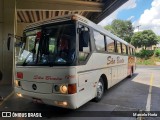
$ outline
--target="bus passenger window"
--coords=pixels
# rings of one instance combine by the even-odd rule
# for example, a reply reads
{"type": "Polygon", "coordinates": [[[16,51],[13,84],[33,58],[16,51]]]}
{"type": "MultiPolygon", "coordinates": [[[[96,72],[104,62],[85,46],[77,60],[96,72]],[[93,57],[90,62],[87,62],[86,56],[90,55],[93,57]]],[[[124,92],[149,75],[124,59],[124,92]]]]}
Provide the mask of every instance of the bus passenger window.
{"type": "Polygon", "coordinates": [[[120,53],[121,55],[121,44],[118,40],[117,42],[117,53],[120,53]]]}
{"type": "Polygon", "coordinates": [[[79,57],[78,58],[79,62],[86,61],[87,58],[90,52],[90,38],[89,29],[86,27],[81,25],[78,27],[82,29],[81,30],[79,34],[79,57]]]}
{"type": "Polygon", "coordinates": [[[50,37],[49,40],[49,53],[54,53],[55,49],[56,41],[54,37],[50,37]]]}
{"type": "Polygon", "coordinates": [[[133,55],[132,50],[132,48],[130,48],[130,55],[133,55]]]}
{"type": "Polygon", "coordinates": [[[109,37],[106,37],[107,42],[105,43],[107,43],[106,48],[107,46],[107,50],[110,54],[111,53],[115,52],[115,41],[109,37]]]}
{"type": "Polygon", "coordinates": [[[129,46],[127,47],[128,51],[128,55],[132,55],[130,53],[130,47],[129,46]]]}
{"type": "Polygon", "coordinates": [[[123,54],[127,54],[126,45],[124,44],[122,44],[122,50],[123,54]]]}
{"type": "Polygon", "coordinates": [[[105,51],[105,46],[104,35],[103,35],[100,33],[96,31],[92,32],[94,33],[95,44],[98,51],[105,51]]]}

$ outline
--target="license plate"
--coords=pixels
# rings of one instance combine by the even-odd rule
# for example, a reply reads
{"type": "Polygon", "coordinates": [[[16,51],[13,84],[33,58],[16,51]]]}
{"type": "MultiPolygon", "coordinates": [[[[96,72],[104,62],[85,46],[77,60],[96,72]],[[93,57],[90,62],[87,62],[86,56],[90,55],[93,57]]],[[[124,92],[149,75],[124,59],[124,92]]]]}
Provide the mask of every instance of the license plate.
{"type": "Polygon", "coordinates": [[[33,102],[36,103],[41,103],[42,105],[43,101],[42,100],[37,98],[33,98],[33,102]]]}

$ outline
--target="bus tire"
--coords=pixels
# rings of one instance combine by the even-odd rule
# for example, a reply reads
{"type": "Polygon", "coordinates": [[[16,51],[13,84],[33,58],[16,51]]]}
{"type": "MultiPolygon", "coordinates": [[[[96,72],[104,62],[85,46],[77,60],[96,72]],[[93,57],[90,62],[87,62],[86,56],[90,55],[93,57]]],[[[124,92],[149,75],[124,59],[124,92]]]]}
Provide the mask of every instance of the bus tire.
{"type": "Polygon", "coordinates": [[[103,96],[104,92],[104,83],[102,78],[100,78],[98,83],[97,86],[97,95],[94,99],[95,102],[97,102],[101,100],[103,96]]]}

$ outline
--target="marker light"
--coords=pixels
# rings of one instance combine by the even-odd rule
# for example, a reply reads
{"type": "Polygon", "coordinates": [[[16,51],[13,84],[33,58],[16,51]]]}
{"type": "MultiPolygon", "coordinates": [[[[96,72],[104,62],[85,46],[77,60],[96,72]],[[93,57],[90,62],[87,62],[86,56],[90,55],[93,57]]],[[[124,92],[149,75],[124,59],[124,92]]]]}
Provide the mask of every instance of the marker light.
{"type": "Polygon", "coordinates": [[[76,15],[72,15],[74,16],[71,16],[71,20],[78,20],[78,17],[76,15]]]}
{"type": "Polygon", "coordinates": [[[17,72],[17,78],[22,79],[23,79],[23,73],[21,72],[17,72]]]}
{"type": "Polygon", "coordinates": [[[14,80],[14,83],[15,87],[20,87],[21,85],[20,81],[16,80],[14,80]]]}

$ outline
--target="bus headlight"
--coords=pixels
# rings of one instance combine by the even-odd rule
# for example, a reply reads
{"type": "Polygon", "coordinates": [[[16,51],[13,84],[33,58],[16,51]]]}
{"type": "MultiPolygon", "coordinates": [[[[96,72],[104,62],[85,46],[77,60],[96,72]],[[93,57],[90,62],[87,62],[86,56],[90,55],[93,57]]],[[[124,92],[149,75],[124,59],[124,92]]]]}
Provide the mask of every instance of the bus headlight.
{"type": "Polygon", "coordinates": [[[60,85],[54,85],[54,91],[56,92],[65,94],[68,93],[68,86],[64,84],[60,85]]]}
{"type": "Polygon", "coordinates": [[[67,93],[68,91],[68,86],[64,85],[61,85],[60,88],[60,92],[63,93],[67,93]]]}
{"type": "Polygon", "coordinates": [[[53,88],[53,92],[57,93],[68,94],[73,94],[77,92],[77,88],[76,84],[56,84],[58,85],[54,85],[53,88]]]}

